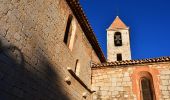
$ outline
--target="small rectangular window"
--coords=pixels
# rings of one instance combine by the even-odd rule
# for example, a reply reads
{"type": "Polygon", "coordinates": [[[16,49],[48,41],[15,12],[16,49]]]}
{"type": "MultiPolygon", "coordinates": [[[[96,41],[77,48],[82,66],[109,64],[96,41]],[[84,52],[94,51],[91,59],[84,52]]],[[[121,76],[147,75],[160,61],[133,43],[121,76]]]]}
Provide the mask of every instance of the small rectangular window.
{"type": "Polygon", "coordinates": [[[122,61],[122,54],[117,54],[117,61],[122,61]]]}

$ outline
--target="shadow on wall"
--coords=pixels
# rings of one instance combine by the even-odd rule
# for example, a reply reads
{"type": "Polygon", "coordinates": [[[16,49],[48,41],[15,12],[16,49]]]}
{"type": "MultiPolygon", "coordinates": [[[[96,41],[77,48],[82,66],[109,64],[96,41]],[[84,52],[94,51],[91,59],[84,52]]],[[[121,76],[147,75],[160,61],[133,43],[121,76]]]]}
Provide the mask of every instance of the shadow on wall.
{"type": "Polygon", "coordinates": [[[25,60],[23,55],[19,49],[17,47],[13,46],[8,46],[10,47],[5,47],[1,48],[0,53],[0,100],[69,100],[69,99],[66,93],[63,91],[62,86],[60,82],[60,78],[58,74],[55,72],[53,68],[54,68],[47,58],[42,55],[40,55],[41,57],[41,59],[38,66],[42,66],[44,67],[39,67],[43,69],[43,71],[34,67],[36,66],[33,66],[27,62],[25,60]]]}

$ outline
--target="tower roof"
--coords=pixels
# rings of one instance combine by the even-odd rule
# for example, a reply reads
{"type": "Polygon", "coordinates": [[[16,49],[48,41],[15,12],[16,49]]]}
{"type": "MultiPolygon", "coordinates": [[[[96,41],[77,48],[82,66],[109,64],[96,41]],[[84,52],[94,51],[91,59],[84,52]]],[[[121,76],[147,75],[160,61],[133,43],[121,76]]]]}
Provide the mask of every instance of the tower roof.
{"type": "Polygon", "coordinates": [[[113,22],[108,29],[112,29],[123,28],[123,29],[128,28],[124,23],[119,17],[120,16],[116,16],[115,20],[113,22]]]}

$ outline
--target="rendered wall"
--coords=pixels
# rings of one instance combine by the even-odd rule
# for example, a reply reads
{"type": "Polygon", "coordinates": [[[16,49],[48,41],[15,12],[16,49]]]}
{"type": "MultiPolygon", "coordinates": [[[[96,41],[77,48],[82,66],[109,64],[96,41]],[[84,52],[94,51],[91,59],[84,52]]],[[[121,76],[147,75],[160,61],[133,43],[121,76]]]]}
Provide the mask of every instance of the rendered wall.
{"type": "Polygon", "coordinates": [[[0,37],[1,45],[0,60],[1,64],[0,71],[0,99],[3,100],[67,100],[78,100],[83,99],[82,94],[86,91],[88,95],[86,99],[89,100],[91,99],[91,94],[68,72],[67,67],[71,67],[74,72],[76,61],[76,59],[79,59],[81,64],[80,73],[80,78],[90,89],[91,85],[91,73],[90,62],[93,61],[99,63],[100,62],[84,34],[76,19],[76,36],[72,52],[64,42],[63,42],[66,26],[69,13],[72,13],[70,9],[65,0],[0,0],[0,37]],[[71,84],[69,85],[65,82],[65,78],[69,76],[71,80],[71,84]]]}
{"type": "Polygon", "coordinates": [[[109,68],[109,67],[97,69],[93,69],[92,72],[92,84],[93,90],[95,90],[96,91],[94,95],[93,96],[93,100],[142,100],[141,97],[140,81],[140,76],[141,72],[146,72],[151,74],[153,79],[154,93],[156,100],[169,100],[170,98],[170,63],[166,62],[168,63],[157,63],[141,65],[127,66],[119,66],[116,68],[109,68]]]}

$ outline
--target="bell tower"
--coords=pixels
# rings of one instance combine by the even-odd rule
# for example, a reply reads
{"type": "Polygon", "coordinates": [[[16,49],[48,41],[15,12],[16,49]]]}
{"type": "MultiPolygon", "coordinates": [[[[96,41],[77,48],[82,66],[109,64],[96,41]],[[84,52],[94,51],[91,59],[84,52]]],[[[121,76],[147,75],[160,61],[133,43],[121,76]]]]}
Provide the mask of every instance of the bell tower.
{"type": "Polygon", "coordinates": [[[131,60],[131,55],[130,44],[130,40],[129,27],[126,26],[121,19],[117,16],[113,22],[107,30],[107,60],[110,61],[116,61],[127,60],[131,60]]]}

